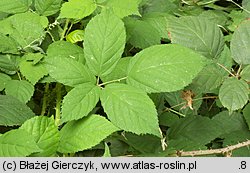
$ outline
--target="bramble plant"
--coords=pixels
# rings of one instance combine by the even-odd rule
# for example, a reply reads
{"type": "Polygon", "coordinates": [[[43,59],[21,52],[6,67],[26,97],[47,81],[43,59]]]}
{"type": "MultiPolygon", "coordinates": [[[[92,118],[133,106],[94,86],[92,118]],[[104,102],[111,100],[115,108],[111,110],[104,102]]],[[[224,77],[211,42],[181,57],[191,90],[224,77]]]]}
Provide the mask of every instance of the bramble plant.
{"type": "Polygon", "coordinates": [[[1,128],[0,143],[0,156],[127,156],[193,156],[197,155],[230,156],[250,156],[249,144],[250,146],[250,105],[249,101],[250,61],[250,1],[237,2],[229,0],[102,0],[6,0],[0,2],[0,121],[1,128]]]}

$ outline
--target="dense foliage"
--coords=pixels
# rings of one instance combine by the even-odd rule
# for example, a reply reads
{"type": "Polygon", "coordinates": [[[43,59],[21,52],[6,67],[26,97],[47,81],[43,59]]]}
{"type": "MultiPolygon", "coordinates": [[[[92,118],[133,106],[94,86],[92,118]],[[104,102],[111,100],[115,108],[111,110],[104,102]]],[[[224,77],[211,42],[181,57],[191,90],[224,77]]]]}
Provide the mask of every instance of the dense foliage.
{"type": "MultiPolygon", "coordinates": [[[[0,156],[122,156],[126,155],[139,156],[173,156],[180,151],[187,151],[223,148],[250,139],[250,105],[249,101],[250,61],[250,1],[216,0],[53,0],[1,0],[0,5],[0,151],[0,156]]],[[[242,147],[231,152],[232,156],[250,156],[249,147],[242,147]]]]}

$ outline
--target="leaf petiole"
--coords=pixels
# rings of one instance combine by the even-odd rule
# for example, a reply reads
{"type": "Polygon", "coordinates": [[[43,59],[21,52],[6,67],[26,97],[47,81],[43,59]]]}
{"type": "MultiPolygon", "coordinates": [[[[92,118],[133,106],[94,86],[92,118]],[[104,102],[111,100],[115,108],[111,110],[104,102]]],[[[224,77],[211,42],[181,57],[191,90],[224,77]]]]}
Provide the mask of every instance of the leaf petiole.
{"type": "Polygon", "coordinates": [[[112,83],[119,82],[123,80],[127,79],[127,76],[119,79],[112,80],[104,83],[102,83],[97,86],[102,86],[112,83]]]}

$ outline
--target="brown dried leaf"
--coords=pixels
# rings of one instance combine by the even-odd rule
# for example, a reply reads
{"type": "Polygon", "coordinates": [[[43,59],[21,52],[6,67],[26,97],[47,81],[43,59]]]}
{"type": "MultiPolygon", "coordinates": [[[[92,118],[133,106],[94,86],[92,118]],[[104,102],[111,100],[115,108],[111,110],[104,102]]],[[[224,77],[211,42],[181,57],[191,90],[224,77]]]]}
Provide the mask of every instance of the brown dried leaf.
{"type": "Polygon", "coordinates": [[[186,109],[184,108],[189,107],[192,111],[193,109],[192,105],[193,99],[193,97],[196,95],[191,91],[193,90],[184,90],[183,92],[182,90],[181,98],[186,101],[186,105],[185,105],[180,109],[186,109]]]}

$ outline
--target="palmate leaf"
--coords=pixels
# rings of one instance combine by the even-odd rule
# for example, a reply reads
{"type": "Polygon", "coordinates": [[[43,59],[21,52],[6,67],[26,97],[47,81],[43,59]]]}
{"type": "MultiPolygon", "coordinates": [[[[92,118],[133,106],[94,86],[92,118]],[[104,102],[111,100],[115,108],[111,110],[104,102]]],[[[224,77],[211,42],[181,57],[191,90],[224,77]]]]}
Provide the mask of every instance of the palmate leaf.
{"type": "Polygon", "coordinates": [[[85,33],[84,50],[86,61],[86,63],[90,69],[94,74],[98,76],[103,77],[109,74],[113,70],[115,66],[118,62],[121,57],[123,50],[125,46],[125,37],[126,37],[124,24],[121,19],[116,16],[110,11],[105,11],[91,19],[86,28],[85,33]]]}
{"type": "Polygon", "coordinates": [[[68,18],[77,19],[81,19],[85,17],[91,15],[89,14],[93,13],[97,6],[94,0],[69,0],[69,2],[66,2],[62,5],[61,10],[59,17],[60,18],[68,18]]]}
{"type": "Polygon", "coordinates": [[[219,98],[223,106],[227,108],[229,111],[233,111],[242,108],[246,104],[249,98],[248,96],[249,92],[249,88],[247,83],[241,80],[239,80],[233,77],[226,79],[223,83],[219,91],[219,98]]]}
{"type": "Polygon", "coordinates": [[[35,0],[35,1],[34,5],[36,10],[38,13],[39,14],[43,16],[49,16],[54,14],[59,11],[61,4],[62,0],[35,0]]]}
{"type": "Polygon", "coordinates": [[[19,13],[28,11],[29,7],[30,5],[31,7],[32,1],[33,0],[1,0],[0,3],[0,11],[2,12],[9,13],[13,14],[11,13],[19,13]]]}
{"type": "Polygon", "coordinates": [[[0,157],[21,157],[28,156],[33,153],[38,152],[42,151],[41,150],[37,145],[35,142],[34,138],[24,130],[20,129],[16,129],[18,130],[12,130],[0,136],[0,157]]]}
{"type": "Polygon", "coordinates": [[[91,73],[87,67],[81,63],[71,58],[55,57],[47,57],[46,59],[46,63],[47,71],[48,69],[50,75],[59,82],[63,83],[63,84],[71,86],[75,86],[86,83],[91,83],[95,84],[95,76],[91,74],[91,73]]]}
{"type": "Polygon", "coordinates": [[[24,80],[18,81],[20,80],[11,80],[6,83],[5,89],[6,95],[10,95],[16,98],[22,102],[24,103],[28,102],[33,95],[34,91],[34,86],[30,83],[24,80]]]}
{"type": "Polygon", "coordinates": [[[171,42],[174,43],[180,44],[184,46],[188,47],[196,51],[209,58],[218,58],[224,47],[223,33],[222,35],[222,33],[218,26],[210,21],[206,20],[206,18],[190,16],[186,17],[177,18],[170,20],[169,26],[171,38],[171,42]]]}
{"type": "Polygon", "coordinates": [[[231,51],[233,59],[239,64],[250,64],[250,56],[249,58],[250,52],[250,21],[248,20],[240,24],[239,26],[234,33],[232,37],[231,44],[231,51]]]}
{"type": "Polygon", "coordinates": [[[42,150],[41,152],[31,155],[33,156],[38,156],[42,157],[47,156],[53,156],[56,152],[58,147],[59,141],[59,132],[53,118],[53,116],[50,118],[43,116],[37,116],[28,120],[19,128],[24,130],[34,138],[37,144],[42,150]]]}
{"type": "Polygon", "coordinates": [[[86,83],[78,86],[71,90],[64,98],[62,108],[62,116],[61,123],[72,120],[76,120],[88,115],[90,111],[94,108],[99,100],[100,91],[100,87],[99,87],[95,85],[86,83]]]}
{"type": "Polygon", "coordinates": [[[106,88],[101,92],[101,103],[108,117],[112,123],[123,130],[137,134],[152,134],[161,137],[159,130],[158,120],[157,117],[157,113],[154,104],[150,98],[148,97],[146,93],[141,90],[125,84],[111,84],[104,87],[106,88]]]}
{"type": "Polygon", "coordinates": [[[128,76],[127,80],[128,84],[136,87],[140,88],[149,93],[156,92],[170,92],[179,90],[183,88],[187,85],[192,82],[192,80],[201,70],[204,64],[204,57],[196,53],[190,49],[184,47],[180,45],[156,45],[143,50],[137,54],[131,59],[130,64],[128,70],[128,76]]]}
{"type": "Polygon", "coordinates": [[[106,119],[105,118],[98,115],[91,115],[89,116],[84,118],[80,120],[70,122],[65,125],[60,132],[60,141],[58,151],[62,153],[72,153],[88,149],[98,144],[108,136],[119,129],[116,127],[106,119]]]}
{"type": "Polygon", "coordinates": [[[19,125],[20,125],[30,118],[31,118],[36,115],[30,110],[30,108],[20,101],[12,96],[0,95],[0,125],[8,126],[19,125]]]}

